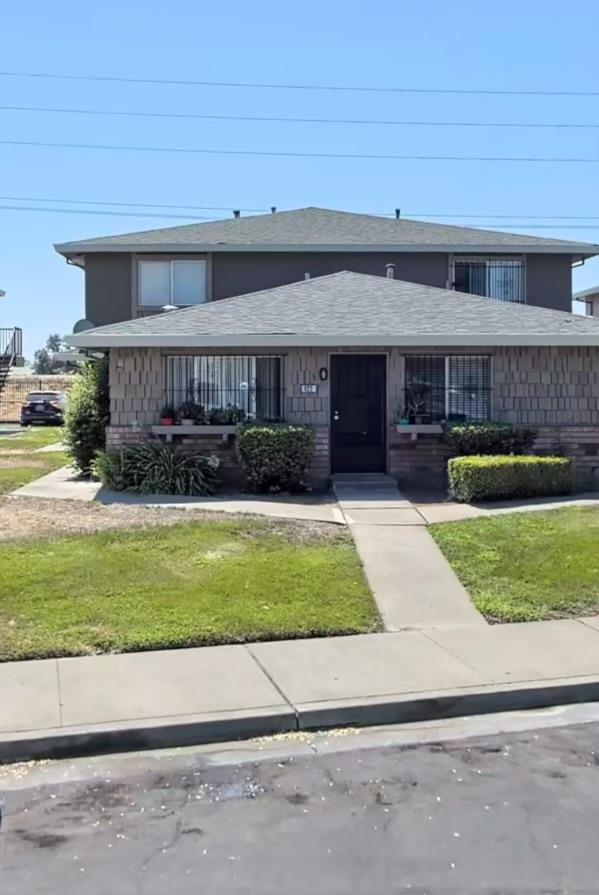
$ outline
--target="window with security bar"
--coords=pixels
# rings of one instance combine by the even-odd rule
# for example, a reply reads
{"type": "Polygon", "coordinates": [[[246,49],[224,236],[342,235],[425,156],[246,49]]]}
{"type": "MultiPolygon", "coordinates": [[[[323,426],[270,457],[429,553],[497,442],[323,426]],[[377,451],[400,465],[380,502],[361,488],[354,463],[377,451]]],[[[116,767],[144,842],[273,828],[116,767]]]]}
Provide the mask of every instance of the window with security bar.
{"type": "Polygon", "coordinates": [[[166,361],[167,402],[179,411],[179,415],[192,417],[197,422],[217,424],[231,424],[253,419],[276,421],[282,419],[283,394],[282,383],[282,359],[278,356],[240,356],[217,355],[213,356],[167,356],[166,361]]]}
{"type": "Polygon", "coordinates": [[[490,357],[480,355],[449,356],[431,355],[407,355],[405,359],[405,388],[403,417],[413,424],[439,423],[445,421],[478,421],[490,419],[490,357]]]}
{"type": "Polygon", "coordinates": [[[525,262],[523,257],[482,257],[478,256],[466,257],[453,256],[453,285],[455,290],[497,299],[509,302],[525,302],[525,262]]]}

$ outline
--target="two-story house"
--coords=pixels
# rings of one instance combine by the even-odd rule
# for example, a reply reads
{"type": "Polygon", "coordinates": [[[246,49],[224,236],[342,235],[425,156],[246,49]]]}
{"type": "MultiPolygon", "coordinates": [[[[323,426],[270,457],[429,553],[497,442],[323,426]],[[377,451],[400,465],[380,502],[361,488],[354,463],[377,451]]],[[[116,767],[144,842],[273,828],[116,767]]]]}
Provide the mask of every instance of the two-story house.
{"type": "MultiPolygon", "coordinates": [[[[319,481],[338,471],[386,471],[402,479],[431,482],[440,478],[444,462],[438,434],[444,421],[493,419],[530,423],[539,427],[539,448],[561,447],[575,456],[581,482],[599,471],[599,322],[571,314],[571,267],[598,253],[599,246],[451,226],[310,208],[80,241],[56,246],[61,255],[85,269],[85,315],[92,328],[69,338],[73,346],[110,351],[111,420],[107,443],[114,445],[166,432],[159,424],[161,405],[192,401],[203,407],[207,417],[227,421],[226,407],[240,416],[307,422],[314,426],[318,440],[312,475],[319,481]]],[[[187,424],[168,433],[170,438],[208,441],[232,428],[187,424]]],[[[230,463],[234,463],[230,440],[217,443],[230,463]]]]}

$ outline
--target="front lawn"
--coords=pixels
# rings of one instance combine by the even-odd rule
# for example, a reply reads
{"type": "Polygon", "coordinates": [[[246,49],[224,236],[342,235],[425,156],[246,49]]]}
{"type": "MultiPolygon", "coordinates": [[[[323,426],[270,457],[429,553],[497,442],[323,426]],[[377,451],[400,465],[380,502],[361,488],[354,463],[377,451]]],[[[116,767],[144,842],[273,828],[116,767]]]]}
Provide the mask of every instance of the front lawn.
{"type": "Polygon", "coordinates": [[[592,507],[573,507],[542,512],[524,512],[432,525],[429,530],[469,593],[476,607],[490,622],[516,622],[599,614],[599,509],[592,507]]]}
{"type": "Polygon", "coordinates": [[[62,656],[363,632],[377,629],[378,616],[352,541],[347,531],[333,526],[308,526],[304,523],[276,523],[263,519],[248,518],[231,521],[203,521],[151,528],[13,542],[0,545],[0,660],[62,656]]]}
{"type": "Polygon", "coordinates": [[[60,427],[43,427],[21,429],[14,434],[0,436],[0,497],[46,474],[67,464],[69,459],[64,451],[36,453],[37,448],[61,441],[62,431],[60,427]]]}
{"type": "Polygon", "coordinates": [[[22,451],[32,451],[50,444],[56,443],[61,441],[63,436],[63,430],[61,426],[41,426],[34,426],[22,427],[9,434],[4,434],[0,435],[0,453],[10,450],[11,452],[15,450],[22,451]]]}

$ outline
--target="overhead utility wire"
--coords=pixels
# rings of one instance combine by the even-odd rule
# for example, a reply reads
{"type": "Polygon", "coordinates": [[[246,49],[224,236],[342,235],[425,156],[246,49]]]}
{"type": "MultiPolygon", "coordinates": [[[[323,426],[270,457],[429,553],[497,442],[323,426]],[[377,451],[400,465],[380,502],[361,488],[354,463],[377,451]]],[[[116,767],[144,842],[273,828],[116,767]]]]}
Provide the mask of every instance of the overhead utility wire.
{"type": "Polygon", "coordinates": [[[271,89],[284,90],[381,93],[474,95],[507,96],[564,96],[599,97],[599,91],[563,90],[501,89],[474,89],[382,86],[360,85],[346,85],[258,82],[224,81],[130,77],[107,75],[92,75],[13,71],[0,71],[0,76],[5,77],[122,83],[229,88],[271,89]]]}
{"type": "MultiPolygon", "coordinates": [[[[231,212],[233,209],[233,205],[227,206],[211,206],[177,205],[148,203],[128,202],[103,201],[95,200],[76,200],[64,198],[33,197],[19,196],[0,196],[0,201],[52,202],[57,203],[85,205],[115,206],[129,208],[133,207],[146,208],[174,209],[231,212]]],[[[264,207],[265,208],[244,208],[239,210],[249,213],[265,213],[272,209],[264,207]]]]}
{"type": "MultiPolygon", "coordinates": [[[[220,221],[231,220],[231,218],[208,218],[195,215],[140,212],[112,211],[108,210],[53,207],[0,204],[0,210],[7,210],[31,212],[43,212],[88,215],[94,215],[159,219],[163,218],[170,219],[197,221],[220,221]]],[[[530,229],[546,229],[599,230],[599,223],[594,225],[588,224],[577,225],[573,224],[542,224],[521,222],[509,224],[481,224],[471,225],[471,229],[503,229],[515,227],[530,229]]]]}
{"type": "Polygon", "coordinates": [[[242,150],[211,148],[183,147],[170,147],[58,142],[18,140],[0,140],[0,145],[27,146],[49,148],[65,148],[146,152],[259,157],[283,157],[370,160],[434,161],[481,162],[565,163],[592,164],[599,163],[599,157],[547,157],[525,156],[472,156],[450,155],[386,154],[283,151],[267,150],[242,150]]]}
{"type": "Polygon", "coordinates": [[[315,124],[375,126],[430,127],[540,129],[599,129],[599,123],[530,122],[496,122],[409,120],[379,119],[361,119],[269,116],[263,115],[243,115],[165,112],[130,110],[114,110],[78,108],[0,105],[0,111],[5,111],[106,116],[201,120],[315,124]]]}
{"type": "MultiPolygon", "coordinates": [[[[203,211],[215,211],[232,212],[234,208],[233,204],[226,206],[207,206],[129,202],[118,202],[107,200],[78,200],[67,198],[28,196],[0,195],[0,201],[37,202],[47,202],[67,204],[109,206],[129,208],[149,208],[190,210],[203,211]]],[[[599,215],[551,215],[521,214],[498,214],[488,213],[484,214],[452,213],[419,213],[411,211],[402,213],[402,217],[432,218],[479,219],[486,220],[490,219],[521,220],[580,220],[599,221],[599,215]]],[[[272,211],[272,207],[251,208],[241,207],[240,211],[246,213],[264,213],[272,211]]],[[[356,212],[382,217],[396,217],[395,213],[385,212],[356,212]]]]}

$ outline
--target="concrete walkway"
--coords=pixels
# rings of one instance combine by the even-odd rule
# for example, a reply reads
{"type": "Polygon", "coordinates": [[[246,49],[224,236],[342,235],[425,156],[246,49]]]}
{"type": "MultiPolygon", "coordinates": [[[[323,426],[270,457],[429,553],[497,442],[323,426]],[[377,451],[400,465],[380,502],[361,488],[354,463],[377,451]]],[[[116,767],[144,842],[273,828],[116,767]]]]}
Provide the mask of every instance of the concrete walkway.
{"type": "Polygon", "coordinates": [[[333,488],[340,507],[350,528],[372,592],[387,631],[397,631],[407,629],[462,625],[487,626],[485,619],[473,606],[468,594],[426,529],[426,522],[419,510],[401,495],[394,479],[385,475],[334,476],[333,488]]]}
{"type": "Polygon", "coordinates": [[[421,501],[415,495],[412,504],[427,524],[464,520],[474,518],[513,513],[534,512],[544,511],[569,507],[599,506],[599,492],[589,492],[576,495],[495,502],[474,505],[470,504],[463,504],[448,500],[421,501]]]}
{"type": "Polygon", "coordinates": [[[80,477],[68,466],[47,474],[12,492],[12,497],[23,498],[29,497],[60,500],[95,501],[107,505],[114,504],[214,511],[236,514],[242,513],[264,515],[269,517],[328,522],[343,525],[345,520],[333,497],[326,495],[305,495],[262,498],[255,496],[237,495],[233,498],[221,497],[196,497],[157,495],[140,495],[110,491],[103,488],[98,482],[80,477]]]}
{"type": "Polygon", "coordinates": [[[599,699],[599,617],[585,619],[419,631],[357,636],[10,663],[0,664],[0,760],[47,757],[94,751],[148,748],[241,738],[309,728],[409,721],[599,699]]]}
{"type": "Polygon", "coordinates": [[[59,441],[44,446],[34,450],[33,453],[51,453],[64,451],[65,447],[63,443],[59,441]]]}

